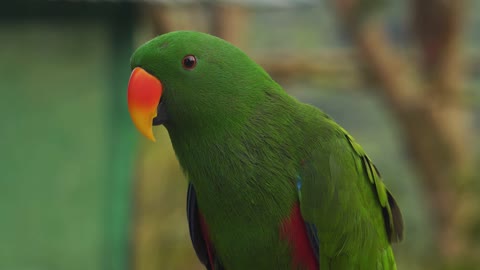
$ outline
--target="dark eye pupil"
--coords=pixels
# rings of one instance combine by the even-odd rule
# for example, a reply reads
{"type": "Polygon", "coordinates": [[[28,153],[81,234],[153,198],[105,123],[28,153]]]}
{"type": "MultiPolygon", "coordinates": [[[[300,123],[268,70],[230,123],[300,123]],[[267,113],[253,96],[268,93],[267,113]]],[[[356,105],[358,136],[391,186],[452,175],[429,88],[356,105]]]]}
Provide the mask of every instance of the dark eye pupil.
{"type": "Polygon", "coordinates": [[[193,69],[196,65],[196,60],[195,56],[191,55],[187,55],[189,56],[185,56],[183,60],[183,67],[187,69],[193,69]]]}

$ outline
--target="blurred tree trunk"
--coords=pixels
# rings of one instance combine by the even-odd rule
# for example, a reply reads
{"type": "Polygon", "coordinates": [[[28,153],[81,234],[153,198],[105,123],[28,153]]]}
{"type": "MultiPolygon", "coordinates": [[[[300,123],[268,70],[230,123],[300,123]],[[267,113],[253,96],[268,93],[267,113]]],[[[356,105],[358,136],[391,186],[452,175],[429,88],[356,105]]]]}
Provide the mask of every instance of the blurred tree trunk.
{"type": "Polygon", "coordinates": [[[243,49],[246,47],[246,34],[248,30],[248,24],[249,10],[246,6],[240,5],[223,4],[214,2],[206,2],[202,3],[194,3],[184,6],[171,6],[162,4],[146,5],[146,11],[152,19],[155,36],[172,31],[181,30],[193,30],[207,32],[211,34],[222,38],[243,49]]]}
{"type": "Polygon", "coordinates": [[[246,35],[248,28],[248,22],[249,10],[245,6],[233,5],[221,4],[217,4],[212,6],[212,14],[210,28],[210,33],[214,35],[222,38],[230,42],[238,47],[242,49],[246,49],[246,35]]]}
{"type": "Polygon", "coordinates": [[[464,86],[461,40],[465,5],[465,0],[411,0],[412,27],[419,45],[420,61],[407,61],[419,65],[410,67],[389,42],[381,22],[369,18],[370,13],[374,13],[383,2],[378,0],[335,0],[335,7],[356,45],[361,57],[379,84],[378,90],[399,122],[406,139],[405,143],[411,155],[412,161],[420,174],[437,226],[435,234],[439,254],[453,262],[462,254],[466,254],[469,249],[468,241],[463,235],[466,217],[462,210],[465,188],[469,176],[471,161],[469,138],[468,114],[462,101],[464,86]],[[409,74],[412,70],[419,72],[415,75],[409,74]]]}

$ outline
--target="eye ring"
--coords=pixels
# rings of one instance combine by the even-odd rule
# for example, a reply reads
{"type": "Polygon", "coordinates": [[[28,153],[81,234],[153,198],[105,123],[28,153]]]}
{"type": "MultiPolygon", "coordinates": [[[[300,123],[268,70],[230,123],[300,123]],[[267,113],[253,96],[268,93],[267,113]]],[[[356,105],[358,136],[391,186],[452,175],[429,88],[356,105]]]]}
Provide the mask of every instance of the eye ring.
{"type": "Polygon", "coordinates": [[[183,68],[187,70],[191,70],[195,68],[197,64],[197,60],[195,56],[193,55],[186,55],[182,60],[182,64],[183,68]]]}

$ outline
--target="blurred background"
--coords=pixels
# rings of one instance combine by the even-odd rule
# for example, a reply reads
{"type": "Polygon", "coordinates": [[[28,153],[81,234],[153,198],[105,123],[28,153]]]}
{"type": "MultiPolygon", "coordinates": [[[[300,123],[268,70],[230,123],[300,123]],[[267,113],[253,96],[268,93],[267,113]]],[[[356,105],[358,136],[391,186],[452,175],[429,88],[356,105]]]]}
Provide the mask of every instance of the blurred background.
{"type": "Polygon", "coordinates": [[[61,270],[68,269],[111,270],[202,269],[191,246],[185,214],[186,182],[177,162],[164,127],[156,128],[157,143],[153,144],[139,136],[130,120],[126,106],[126,88],[129,77],[129,58],[135,48],[155,36],[170,31],[186,29],[208,32],[234,43],[261,65],[292,95],[303,101],[318,106],[348,130],[365,149],[382,173],[385,182],[399,202],[405,219],[406,240],[394,247],[399,269],[478,269],[480,264],[480,142],[480,0],[237,0],[119,1],[3,1],[0,10],[0,270],[61,270]]]}

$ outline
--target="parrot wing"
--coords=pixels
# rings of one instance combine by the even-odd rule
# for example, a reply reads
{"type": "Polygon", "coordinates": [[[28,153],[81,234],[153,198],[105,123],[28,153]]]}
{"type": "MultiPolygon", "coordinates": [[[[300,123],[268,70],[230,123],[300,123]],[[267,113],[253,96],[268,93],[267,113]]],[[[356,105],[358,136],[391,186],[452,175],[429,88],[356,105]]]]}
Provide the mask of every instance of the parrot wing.
{"type": "Polygon", "coordinates": [[[314,145],[310,155],[302,164],[297,180],[301,212],[309,235],[311,246],[318,254],[320,262],[320,269],[396,269],[394,258],[390,243],[400,241],[403,236],[403,221],[399,208],[392,195],[386,188],[381,179],[379,172],[366,155],[360,145],[338,125],[332,121],[328,126],[332,127],[331,135],[314,145]]]}
{"type": "Polygon", "coordinates": [[[191,182],[188,187],[187,196],[187,216],[191,241],[197,256],[201,262],[205,266],[207,270],[222,270],[224,269],[216,257],[212,246],[209,242],[206,226],[204,222],[200,212],[198,208],[195,190],[191,182]]]}

